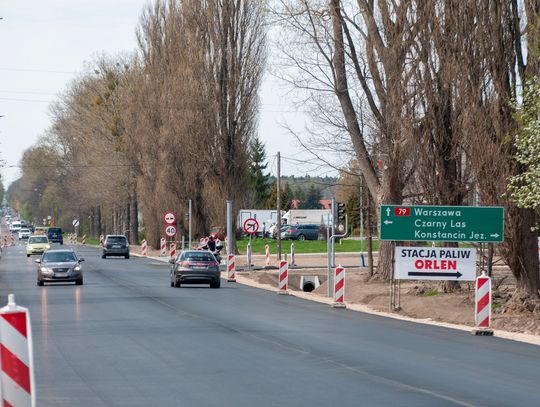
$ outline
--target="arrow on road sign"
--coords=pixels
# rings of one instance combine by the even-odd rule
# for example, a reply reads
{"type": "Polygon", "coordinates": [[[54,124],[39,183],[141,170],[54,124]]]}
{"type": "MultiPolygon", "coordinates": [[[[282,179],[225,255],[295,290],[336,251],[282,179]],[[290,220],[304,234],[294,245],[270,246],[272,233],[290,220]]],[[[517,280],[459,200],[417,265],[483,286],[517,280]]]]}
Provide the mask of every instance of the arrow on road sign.
{"type": "Polygon", "coordinates": [[[410,276],[415,276],[442,277],[454,277],[458,278],[462,276],[463,275],[459,272],[451,273],[444,272],[440,273],[436,272],[408,272],[409,277],[410,276]]]}
{"type": "Polygon", "coordinates": [[[491,234],[490,237],[497,238],[501,235],[498,234],[491,234]]]}
{"type": "Polygon", "coordinates": [[[386,220],[382,223],[389,225],[387,224],[391,224],[394,222],[392,221],[386,220]]]}
{"type": "Polygon", "coordinates": [[[390,212],[391,212],[390,208],[387,208],[387,212],[386,210],[387,214],[387,216],[390,216],[390,212]]]}

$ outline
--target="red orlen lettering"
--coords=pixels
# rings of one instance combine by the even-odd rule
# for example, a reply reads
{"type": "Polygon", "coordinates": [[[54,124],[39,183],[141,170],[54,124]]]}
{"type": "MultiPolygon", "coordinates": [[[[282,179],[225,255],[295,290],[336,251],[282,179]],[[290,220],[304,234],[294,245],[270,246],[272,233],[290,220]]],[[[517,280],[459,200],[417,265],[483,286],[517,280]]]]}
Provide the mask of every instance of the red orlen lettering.
{"type": "Polygon", "coordinates": [[[395,207],[394,210],[394,215],[397,216],[410,216],[410,207],[395,207]]]}

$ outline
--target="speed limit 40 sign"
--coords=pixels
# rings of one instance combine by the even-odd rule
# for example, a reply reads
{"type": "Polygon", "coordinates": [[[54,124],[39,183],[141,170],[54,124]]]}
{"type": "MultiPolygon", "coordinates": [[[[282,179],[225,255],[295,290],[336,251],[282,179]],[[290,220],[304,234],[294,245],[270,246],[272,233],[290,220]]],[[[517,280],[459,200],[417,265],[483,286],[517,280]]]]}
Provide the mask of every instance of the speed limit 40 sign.
{"type": "Polygon", "coordinates": [[[176,227],[172,225],[167,225],[165,229],[165,232],[167,236],[172,237],[176,235],[176,227]]]}

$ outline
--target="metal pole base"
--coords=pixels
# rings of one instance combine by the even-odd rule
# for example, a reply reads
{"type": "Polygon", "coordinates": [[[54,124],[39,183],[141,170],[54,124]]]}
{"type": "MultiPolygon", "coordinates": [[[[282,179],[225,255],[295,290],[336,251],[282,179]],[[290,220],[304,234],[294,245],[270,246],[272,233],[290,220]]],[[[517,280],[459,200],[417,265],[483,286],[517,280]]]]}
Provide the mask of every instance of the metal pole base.
{"type": "Polygon", "coordinates": [[[471,332],[476,336],[493,336],[494,333],[493,330],[492,330],[488,328],[476,328],[471,332]]]}
{"type": "Polygon", "coordinates": [[[227,279],[227,282],[236,282],[236,279],[227,279]]]}
{"type": "Polygon", "coordinates": [[[334,302],[333,304],[332,302],[332,307],[335,308],[341,308],[345,309],[346,308],[346,304],[344,303],[339,302],[339,303],[334,302]]]}
{"type": "Polygon", "coordinates": [[[277,294],[282,295],[289,295],[289,291],[287,290],[279,290],[278,289],[277,294]]]}

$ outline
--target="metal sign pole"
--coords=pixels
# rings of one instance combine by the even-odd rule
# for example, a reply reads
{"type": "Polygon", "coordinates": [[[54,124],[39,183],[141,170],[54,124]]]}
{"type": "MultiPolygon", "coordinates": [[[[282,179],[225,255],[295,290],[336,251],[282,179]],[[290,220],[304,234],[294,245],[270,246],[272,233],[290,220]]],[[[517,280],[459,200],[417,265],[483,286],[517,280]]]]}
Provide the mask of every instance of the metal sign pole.
{"type": "Polygon", "coordinates": [[[188,202],[188,227],[188,244],[190,250],[192,246],[192,202],[191,198],[188,202]]]}

